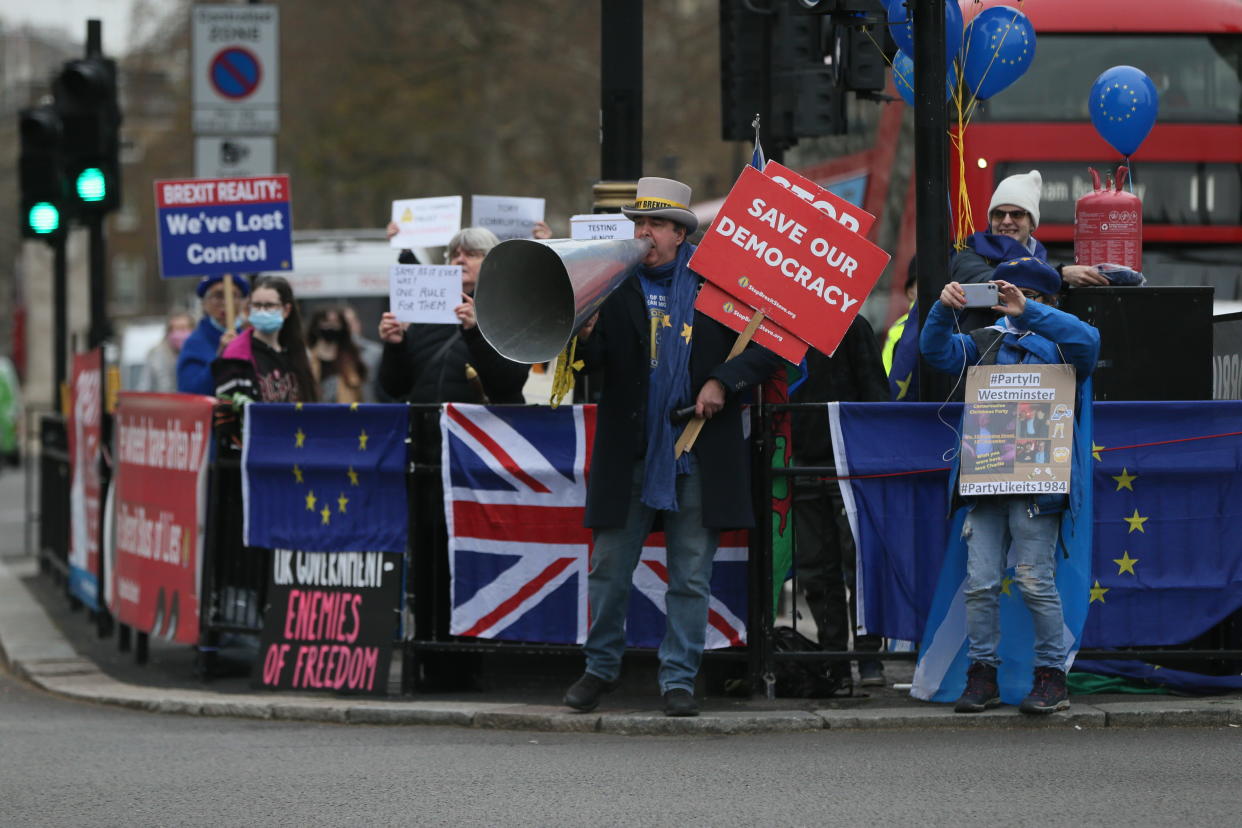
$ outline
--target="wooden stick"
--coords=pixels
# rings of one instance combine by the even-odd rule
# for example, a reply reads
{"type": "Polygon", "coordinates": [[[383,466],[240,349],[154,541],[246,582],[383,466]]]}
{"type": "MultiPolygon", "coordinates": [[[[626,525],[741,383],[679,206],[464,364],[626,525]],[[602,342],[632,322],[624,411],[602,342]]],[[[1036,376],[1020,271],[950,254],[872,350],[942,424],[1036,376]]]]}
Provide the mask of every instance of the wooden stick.
{"type": "MultiPolygon", "coordinates": [[[[693,447],[706,421],[703,417],[695,416],[686,427],[675,445],[675,458],[678,458],[693,447]]],[[[749,343],[764,318],[763,311],[755,310],[746,328],[738,336],[725,361],[729,361],[739,355],[749,343]]]]}
{"type": "Polygon", "coordinates": [[[224,295],[226,307],[226,323],[225,327],[227,331],[234,331],[235,323],[236,310],[233,296],[234,284],[231,274],[224,274],[223,279],[224,295]]]}

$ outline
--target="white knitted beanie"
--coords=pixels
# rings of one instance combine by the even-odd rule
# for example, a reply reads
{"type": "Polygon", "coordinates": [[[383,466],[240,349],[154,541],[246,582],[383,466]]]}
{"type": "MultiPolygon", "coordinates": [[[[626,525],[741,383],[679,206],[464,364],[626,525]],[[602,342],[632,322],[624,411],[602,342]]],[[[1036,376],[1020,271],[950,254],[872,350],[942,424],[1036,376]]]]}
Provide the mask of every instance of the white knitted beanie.
{"type": "Polygon", "coordinates": [[[995,190],[988,208],[988,215],[999,205],[1010,204],[1026,210],[1031,216],[1033,229],[1038,226],[1040,217],[1040,201],[1042,186],[1042,177],[1038,170],[1032,170],[1025,174],[1012,175],[1002,180],[995,190]]]}

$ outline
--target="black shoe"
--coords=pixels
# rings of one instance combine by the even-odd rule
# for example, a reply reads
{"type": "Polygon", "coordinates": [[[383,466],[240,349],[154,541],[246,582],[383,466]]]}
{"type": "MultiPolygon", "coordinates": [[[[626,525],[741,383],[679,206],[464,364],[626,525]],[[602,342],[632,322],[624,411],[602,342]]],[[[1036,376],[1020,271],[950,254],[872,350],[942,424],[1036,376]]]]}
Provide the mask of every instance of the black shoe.
{"type": "Polygon", "coordinates": [[[866,687],[870,686],[883,687],[886,683],[883,665],[880,661],[869,660],[869,661],[859,661],[859,667],[860,685],[866,687]]]}
{"type": "Polygon", "coordinates": [[[1066,679],[1064,671],[1053,667],[1036,667],[1034,673],[1034,684],[1032,690],[1020,705],[1020,711],[1029,714],[1049,714],[1056,711],[1067,710],[1070,706],[1066,686],[1066,679]]]}
{"type": "Polygon", "coordinates": [[[675,688],[664,693],[664,711],[666,716],[675,717],[690,717],[699,715],[699,705],[691,692],[681,688],[675,688]]]}
{"type": "Polygon", "coordinates": [[[569,707],[582,712],[590,712],[598,706],[601,696],[605,693],[616,689],[620,683],[620,679],[608,681],[588,672],[585,673],[568,689],[563,699],[563,703],[569,707]]]}
{"type": "Polygon", "coordinates": [[[966,689],[955,705],[955,712],[962,713],[982,712],[988,708],[998,706],[1000,701],[996,667],[980,662],[973,662],[968,669],[966,689]]]}

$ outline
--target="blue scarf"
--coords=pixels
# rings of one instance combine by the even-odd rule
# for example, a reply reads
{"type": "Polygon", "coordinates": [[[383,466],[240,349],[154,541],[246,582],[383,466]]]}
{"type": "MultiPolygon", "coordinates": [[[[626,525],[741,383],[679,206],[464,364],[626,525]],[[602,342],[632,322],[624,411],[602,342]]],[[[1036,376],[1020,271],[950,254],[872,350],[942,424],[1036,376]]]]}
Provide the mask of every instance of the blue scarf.
{"type": "Polygon", "coordinates": [[[671,278],[667,291],[671,326],[657,328],[658,363],[650,376],[645,421],[647,441],[643,487],[641,501],[653,509],[676,511],[678,507],[676,492],[676,474],[687,474],[691,467],[688,453],[674,460],[675,429],[670,420],[669,413],[692,402],[689,365],[691,342],[682,333],[692,328],[699,281],[687,264],[696,246],[683,242],[674,261],[657,268],[638,267],[640,284],[671,278]]]}

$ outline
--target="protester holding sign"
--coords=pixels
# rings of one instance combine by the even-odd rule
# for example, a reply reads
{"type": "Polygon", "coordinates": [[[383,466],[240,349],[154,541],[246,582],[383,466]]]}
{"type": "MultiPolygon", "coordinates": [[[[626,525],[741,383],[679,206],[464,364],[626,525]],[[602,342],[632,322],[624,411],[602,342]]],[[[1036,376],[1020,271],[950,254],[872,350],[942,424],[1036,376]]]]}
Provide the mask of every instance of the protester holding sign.
{"type": "Polygon", "coordinates": [[[685,241],[699,223],[689,208],[691,187],[671,179],[645,177],[638,181],[636,204],[622,211],[634,221],[634,236],[652,242],[649,253],[580,332],[578,351],[588,369],[602,368],[605,379],[588,483],[585,524],[595,532],[588,586],[591,620],[585,644],[586,672],[566,693],[564,704],[579,711],[593,711],[604,693],[618,686],[625,643],[625,621],[634,570],[657,513],[662,517],[668,555],[667,628],[659,652],[659,681],[667,716],[697,716],[694,688],[705,640],[713,559],[720,529],[753,526],[747,443],[742,426],[742,391],[764,380],[782,363],[773,353],[754,345],[726,362],[737,335],[693,308],[702,278],[687,266],[695,247],[685,241]],[[682,426],[671,421],[673,413],[688,408],[707,421],[693,450],[675,458],[674,445],[682,426]]]}
{"type": "MultiPolygon", "coordinates": [[[[1062,281],[1057,271],[1035,257],[1021,257],[996,267],[995,279],[1002,302],[990,310],[1004,315],[996,325],[967,333],[955,332],[958,313],[965,308],[966,296],[958,282],[949,282],[930,311],[920,338],[921,351],[933,367],[945,373],[962,376],[971,365],[1055,365],[1067,362],[1076,373],[1078,410],[1074,427],[1072,480],[1068,494],[978,496],[968,499],[959,538],[950,533],[950,544],[966,544],[964,588],[965,624],[969,642],[966,686],[955,707],[957,712],[978,712],[1001,703],[998,681],[1001,591],[1008,588],[1006,573],[1009,559],[1015,562],[1014,582],[1019,586],[1034,626],[1034,686],[1020,704],[1024,713],[1048,713],[1069,708],[1064,676],[1071,644],[1063,630],[1078,638],[1086,609],[1071,620],[1061,601],[1077,602],[1084,596],[1060,593],[1055,581],[1058,547],[1076,562],[1089,561],[1091,525],[1089,493],[1091,489],[1090,376],[1098,359],[1100,340],[1097,329],[1054,307],[1062,281]]],[[[915,696],[924,682],[939,687],[945,668],[937,667],[929,653],[956,653],[956,645],[942,646],[941,629],[931,624],[915,679],[915,696]],[[933,671],[940,671],[935,681],[928,678],[933,671]]],[[[957,495],[960,458],[953,463],[951,498],[957,495]]],[[[1012,670],[1018,657],[1030,655],[1028,650],[1006,657],[1006,668],[1012,670]]],[[[1005,645],[1012,647],[1020,632],[1009,629],[1005,645]]],[[[948,573],[942,573],[941,584],[953,582],[948,573]]]]}
{"type": "Polygon", "coordinates": [[[234,276],[232,282],[234,290],[232,299],[235,303],[235,331],[226,331],[228,315],[224,278],[221,274],[202,278],[197,287],[197,294],[201,299],[203,316],[198,325],[183,344],[177,362],[177,392],[212,395],[216,389],[211,366],[223,348],[235,337],[243,322],[250,286],[245,278],[234,276]]]}
{"type": "Polygon", "coordinates": [[[310,370],[300,317],[289,282],[282,277],[264,276],[256,282],[251,299],[250,327],[229,342],[212,366],[216,384],[215,396],[237,402],[314,402],[319,400],[318,387],[310,370]]]}
{"type": "Polygon", "coordinates": [[[473,295],[480,265],[487,254],[499,241],[494,234],[482,228],[465,228],[452,237],[446,251],[446,263],[462,268],[461,301],[453,310],[460,324],[403,324],[392,311],[383,313],[379,326],[379,338],[385,345],[379,372],[380,388],[395,400],[419,403],[456,402],[523,403],[522,389],[528,374],[528,366],[504,359],[484,339],[475,322],[473,295]]]}

